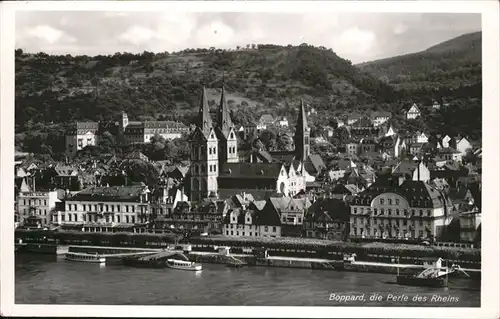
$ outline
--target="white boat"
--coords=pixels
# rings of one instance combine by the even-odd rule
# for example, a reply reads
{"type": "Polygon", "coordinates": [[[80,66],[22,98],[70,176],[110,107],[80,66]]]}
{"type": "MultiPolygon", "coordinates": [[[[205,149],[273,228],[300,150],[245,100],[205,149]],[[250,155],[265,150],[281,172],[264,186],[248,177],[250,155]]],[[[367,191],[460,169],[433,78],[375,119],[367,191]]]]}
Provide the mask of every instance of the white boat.
{"type": "Polygon", "coordinates": [[[175,269],[186,270],[194,271],[198,271],[202,270],[202,265],[194,262],[178,260],[174,259],[168,259],[166,262],[167,267],[175,269]]]}
{"type": "Polygon", "coordinates": [[[66,260],[73,261],[83,262],[96,263],[104,264],[106,262],[106,258],[101,256],[97,253],[93,254],[84,253],[72,252],[67,252],[65,256],[66,260]]]}

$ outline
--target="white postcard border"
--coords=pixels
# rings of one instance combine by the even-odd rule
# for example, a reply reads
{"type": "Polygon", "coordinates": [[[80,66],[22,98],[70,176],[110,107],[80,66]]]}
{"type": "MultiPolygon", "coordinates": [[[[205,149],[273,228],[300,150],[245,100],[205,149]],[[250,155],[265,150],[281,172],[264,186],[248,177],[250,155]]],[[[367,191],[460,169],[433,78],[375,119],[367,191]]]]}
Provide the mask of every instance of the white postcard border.
{"type": "Polygon", "coordinates": [[[0,310],[2,316],[34,316],[139,317],[277,317],[300,318],[343,317],[347,318],[366,317],[404,318],[408,317],[431,318],[497,318],[499,314],[499,220],[499,134],[499,41],[499,7],[497,1],[333,1],[329,2],[315,1],[266,2],[256,1],[174,2],[118,1],[58,1],[48,2],[42,1],[28,2],[0,2],[1,51],[0,94],[0,150],[1,194],[0,271],[0,310]],[[409,12],[482,13],[483,78],[483,183],[488,186],[483,188],[483,204],[484,210],[482,228],[482,283],[480,308],[413,307],[409,308],[390,307],[390,310],[383,307],[290,307],[176,306],[98,306],[76,305],[14,305],[14,228],[12,215],[14,192],[13,184],[14,176],[14,64],[15,35],[14,15],[16,10],[87,11],[156,11],[163,10],[204,12],[324,12],[333,11],[366,12],[409,12]]]}

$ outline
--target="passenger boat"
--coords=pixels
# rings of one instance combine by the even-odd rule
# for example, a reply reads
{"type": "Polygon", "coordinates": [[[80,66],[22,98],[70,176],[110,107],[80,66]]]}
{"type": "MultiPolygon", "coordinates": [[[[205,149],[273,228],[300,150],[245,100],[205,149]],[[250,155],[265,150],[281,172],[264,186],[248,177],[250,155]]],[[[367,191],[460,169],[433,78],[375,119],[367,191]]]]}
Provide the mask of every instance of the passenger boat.
{"type": "Polygon", "coordinates": [[[175,269],[186,270],[194,271],[198,271],[202,270],[202,265],[194,262],[178,260],[176,259],[168,259],[166,262],[167,267],[175,269]]]}
{"type": "Polygon", "coordinates": [[[399,266],[398,268],[397,283],[401,285],[413,286],[436,287],[448,287],[448,280],[449,276],[461,272],[468,276],[468,274],[464,271],[457,265],[452,265],[452,267],[441,267],[440,262],[437,266],[432,266],[427,268],[421,272],[415,275],[399,275],[399,266]]]}
{"type": "Polygon", "coordinates": [[[106,258],[101,256],[97,253],[93,254],[84,253],[72,252],[67,252],[65,256],[66,260],[73,261],[83,262],[96,263],[104,264],[106,262],[106,258]]]}
{"type": "Polygon", "coordinates": [[[425,278],[427,277],[418,277],[418,275],[397,275],[397,283],[400,285],[412,286],[435,287],[433,288],[448,287],[448,278],[431,277],[425,278]]]}

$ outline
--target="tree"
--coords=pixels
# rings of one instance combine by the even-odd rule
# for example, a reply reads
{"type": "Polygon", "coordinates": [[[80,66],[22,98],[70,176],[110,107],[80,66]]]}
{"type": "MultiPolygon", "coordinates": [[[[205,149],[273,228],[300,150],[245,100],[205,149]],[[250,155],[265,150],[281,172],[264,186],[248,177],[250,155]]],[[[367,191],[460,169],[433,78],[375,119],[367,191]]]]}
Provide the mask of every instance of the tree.
{"type": "Polygon", "coordinates": [[[106,131],[99,137],[97,145],[102,153],[105,154],[115,154],[116,141],[114,136],[110,133],[106,131]]]}
{"type": "Polygon", "coordinates": [[[294,143],[292,137],[289,135],[284,133],[280,133],[277,138],[276,141],[276,146],[278,150],[288,151],[292,151],[294,149],[293,144],[294,143]]]}
{"type": "Polygon", "coordinates": [[[276,130],[272,128],[268,128],[268,129],[262,131],[259,136],[259,140],[263,143],[268,150],[272,150],[276,146],[276,142],[277,134],[276,130]]]}

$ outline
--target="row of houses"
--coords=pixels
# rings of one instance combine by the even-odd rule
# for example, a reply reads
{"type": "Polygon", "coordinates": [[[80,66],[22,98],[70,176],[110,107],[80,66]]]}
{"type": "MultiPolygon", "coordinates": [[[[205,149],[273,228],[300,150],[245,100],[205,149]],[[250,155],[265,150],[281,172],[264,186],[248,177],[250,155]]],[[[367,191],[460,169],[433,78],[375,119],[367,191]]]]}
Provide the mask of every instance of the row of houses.
{"type": "Polygon", "coordinates": [[[71,196],[59,191],[32,191],[25,183],[17,199],[18,212],[15,220],[30,227],[47,227],[56,226],[87,231],[116,231],[122,227],[155,228],[162,229],[171,228],[220,233],[230,237],[288,236],[322,238],[342,241],[347,238],[400,239],[441,238],[454,219],[464,225],[461,241],[474,241],[481,221],[480,187],[474,185],[450,185],[442,178],[429,179],[428,173],[420,171],[425,166],[419,164],[411,176],[404,175],[400,165],[387,178],[381,177],[365,188],[343,183],[336,183],[327,192],[316,194],[312,192],[299,194],[295,196],[272,196],[264,200],[255,199],[251,193],[237,194],[227,199],[209,198],[199,202],[190,202],[179,187],[170,180],[155,189],[150,189],[145,185],[102,187],[91,187],[71,196]]]}
{"type": "Polygon", "coordinates": [[[127,114],[123,112],[119,120],[110,122],[95,122],[89,121],[72,123],[66,133],[65,138],[66,153],[70,157],[74,157],[78,152],[88,146],[93,146],[97,145],[99,139],[106,131],[115,136],[120,143],[125,144],[148,143],[154,135],[158,135],[166,139],[174,139],[179,138],[184,134],[188,134],[192,128],[181,123],[170,121],[130,121],[127,114]]]}

